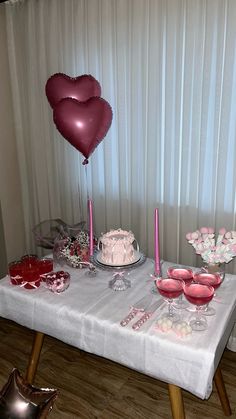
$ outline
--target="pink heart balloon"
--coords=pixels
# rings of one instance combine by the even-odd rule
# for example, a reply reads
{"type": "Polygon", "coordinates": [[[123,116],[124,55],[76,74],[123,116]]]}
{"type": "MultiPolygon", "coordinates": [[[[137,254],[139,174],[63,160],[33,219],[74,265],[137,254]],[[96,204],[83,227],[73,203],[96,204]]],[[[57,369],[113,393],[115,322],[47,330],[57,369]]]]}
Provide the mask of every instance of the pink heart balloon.
{"type": "Polygon", "coordinates": [[[102,98],[98,97],[94,97],[84,102],[80,102],[72,98],[66,98],[61,100],[54,108],[53,117],[54,122],[58,130],[66,140],[84,155],[85,159],[83,165],[88,163],[88,158],[105,136],[112,122],[112,110],[108,102],[107,102],[102,98]]]}
{"type": "Polygon", "coordinates": [[[99,83],[93,76],[89,75],[83,75],[73,78],[66,75],[62,73],[56,73],[48,79],[45,89],[48,100],[52,108],[62,99],[71,97],[80,101],[86,101],[92,97],[101,95],[101,88],[99,83]]]}

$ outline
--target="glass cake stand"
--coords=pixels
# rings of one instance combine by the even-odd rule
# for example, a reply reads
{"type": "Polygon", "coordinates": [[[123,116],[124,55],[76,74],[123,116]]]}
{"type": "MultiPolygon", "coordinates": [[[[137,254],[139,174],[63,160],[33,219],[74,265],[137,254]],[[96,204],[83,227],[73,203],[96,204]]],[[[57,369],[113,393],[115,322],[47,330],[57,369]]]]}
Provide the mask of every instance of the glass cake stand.
{"type": "Polygon", "coordinates": [[[136,257],[134,262],[129,264],[123,265],[112,265],[106,264],[101,262],[101,253],[98,249],[90,259],[91,263],[100,269],[108,271],[113,271],[112,279],[108,283],[109,288],[115,291],[123,291],[131,287],[131,281],[125,277],[125,273],[131,270],[140,266],[145,262],[146,258],[144,254],[139,252],[139,257],[136,257]]]}

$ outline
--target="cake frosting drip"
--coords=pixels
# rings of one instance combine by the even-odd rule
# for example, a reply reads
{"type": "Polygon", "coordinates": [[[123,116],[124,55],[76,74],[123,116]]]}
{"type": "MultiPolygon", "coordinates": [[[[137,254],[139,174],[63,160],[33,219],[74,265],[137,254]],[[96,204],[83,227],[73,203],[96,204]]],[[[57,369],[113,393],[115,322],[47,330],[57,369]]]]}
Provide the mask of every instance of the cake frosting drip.
{"type": "Polygon", "coordinates": [[[120,229],[116,230],[112,230],[102,235],[99,240],[100,244],[101,252],[101,259],[104,263],[119,266],[131,263],[135,260],[135,254],[134,247],[135,237],[131,231],[127,231],[120,229]]]}

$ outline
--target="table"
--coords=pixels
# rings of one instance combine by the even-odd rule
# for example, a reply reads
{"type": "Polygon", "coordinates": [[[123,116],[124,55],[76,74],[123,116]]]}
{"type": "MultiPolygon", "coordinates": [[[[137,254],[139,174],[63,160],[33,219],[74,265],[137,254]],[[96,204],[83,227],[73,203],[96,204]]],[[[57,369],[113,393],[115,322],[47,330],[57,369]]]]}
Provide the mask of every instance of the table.
{"type": "MultiPolygon", "coordinates": [[[[108,282],[111,278],[113,271],[99,271],[98,275],[94,278],[86,276],[86,270],[67,269],[71,274],[71,285],[65,292],[58,295],[54,294],[42,286],[35,290],[27,290],[18,286],[11,285],[7,276],[0,281],[0,315],[19,324],[36,331],[35,339],[26,376],[27,380],[32,383],[36,371],[44,336],[46,334],[86,351],[109,359],[168,383],[173,418],[178,419],[184,418],[184,409],[181,392],[181,388],[190,392],[202,399],[207,399],[210,395],[214,378],[225,415],[231,413],[220,370],[218,365],[234,324],[236,315],[236,277],[227,274],[223,283],[217,291],[219,302],[210,302],[216,309],[216,315],[208,318],[208,330],[203,332],[194,332],[189,337],[181,339],[172,331],[167,334],[155,330],[154,326],[155,320],[160,314],[158,310],[152,318],[138,331],[133,331],[132,326],[120,327],[120,321],[128,312],[131,305],[145,295],[150,294],[154,300],[159,296],[151,294],[152,284],[150,280],[150,274],[155,269],[152,259],[147,259],[143,265],[126,273],[132,285],[128,290],[120,292],[115,292],[108,288],[108,282]]],[[[163,262],[163,273],[171,263],[163,262]]]]}

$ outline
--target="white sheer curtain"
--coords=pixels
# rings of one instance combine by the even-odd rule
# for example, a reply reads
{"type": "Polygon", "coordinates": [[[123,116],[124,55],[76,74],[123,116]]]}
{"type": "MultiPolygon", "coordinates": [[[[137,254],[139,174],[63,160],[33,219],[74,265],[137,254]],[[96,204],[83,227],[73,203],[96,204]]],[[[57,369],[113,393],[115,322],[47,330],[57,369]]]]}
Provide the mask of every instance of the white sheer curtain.
{"type": "MultiPolygon", "coordinates": [[[[159,207],[161,256],[167,260],[191,264],[200,263],[185,238],[186,233],[202,226],[225,227],[230,230],[236,230],[235,212],[236,156],[236,4],[235,0],[13,0],[6,3],[9,52],[14,110],[24,202],[25,221],[29,247],[33,247],[32,227],[43,219],[60,217],[70,223],[86,218],[87,192],[88,188],[94,203],[95,228],[98,236],[102,231],[121,226],[134,232],[143,251],[149,256],[153,256],[153,215],[155,207],[159,207]],[[52,113],[44,91],[47,79],[58,71],[73,77],[91,73],[101,84],[103,97],[113,107],[113,122],[107,136],[91,156],[86,175],[80,153],[66,142],[58,132],[52,120],[52,113]]],[[[233,270],[234,266],[232,262],[229,269],[233,270]]]]}

